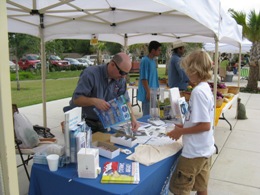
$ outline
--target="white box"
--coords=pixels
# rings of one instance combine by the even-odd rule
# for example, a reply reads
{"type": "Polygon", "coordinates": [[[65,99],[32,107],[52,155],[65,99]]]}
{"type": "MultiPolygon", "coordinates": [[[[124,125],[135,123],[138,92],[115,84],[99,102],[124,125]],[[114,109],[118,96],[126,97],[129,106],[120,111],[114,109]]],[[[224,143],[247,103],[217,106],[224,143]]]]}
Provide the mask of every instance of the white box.
{"type": "Polygon", "coordinates": [[[81,178],[96,178],[100,172],[99,161],[99,153],[98,149],[88,148],[81,148],[77,154],[78,168],[78,176],[81,178]]]}
{"type": "Polygon", "coordinates": [[[108,143],[104,142],[97,141],[99,142],[93,142],[92,145],[94,147],[98,149],[99,149],[99,155],[102,156],[106,157],[107,158],[112,159],[120,154],[120,149],[117,147],[108,143]]]}
{"type": "Polygon", "coordinates": [[[110,142],[111,142],[121,145],[128,147],[130,147],[130,148],[134,146],[138,143],[138,141],[136,137],[126,135],[118,132],[119,133],[117,133],[113,135],[112,134],[110,138],[110,142]]]}

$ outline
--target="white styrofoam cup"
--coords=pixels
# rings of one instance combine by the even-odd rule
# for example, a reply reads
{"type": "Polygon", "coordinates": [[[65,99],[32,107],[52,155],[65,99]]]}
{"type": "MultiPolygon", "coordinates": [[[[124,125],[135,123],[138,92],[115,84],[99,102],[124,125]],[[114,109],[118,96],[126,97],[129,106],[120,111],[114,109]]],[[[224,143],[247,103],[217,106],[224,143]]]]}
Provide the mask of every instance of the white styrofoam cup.
{"type": "Polygon", "coordinates": [[[46,157],[47,159],[48,164],[50,172],[51,171],[57,171],[58,167],[59,159],[59,155],[55,154],[51,154],[46,157]]]}

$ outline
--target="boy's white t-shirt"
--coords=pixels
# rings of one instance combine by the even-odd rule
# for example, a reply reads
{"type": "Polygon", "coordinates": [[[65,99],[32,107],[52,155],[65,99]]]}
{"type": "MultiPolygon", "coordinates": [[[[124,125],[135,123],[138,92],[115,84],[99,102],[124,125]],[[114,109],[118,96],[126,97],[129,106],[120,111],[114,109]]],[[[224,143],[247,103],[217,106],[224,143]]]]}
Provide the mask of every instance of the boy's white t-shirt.
{"type": "Polygon", "coordinates": [[[204,131],[199,133],[189,134],[184,134],[182,137],[183,141],[183,145],[182,156],[188,158],[205,157],[209,157],[213,154],[215,149],[214,146],[213,125],[214,113],[214,99],[213,94],[207,82],[200,82],[193,90],[189,102],[189,107],[188,112],[185,119],[184,128],[191,127],[196,125],[201,122],[211,122],[211,129],[208,131],[204,131]]]}

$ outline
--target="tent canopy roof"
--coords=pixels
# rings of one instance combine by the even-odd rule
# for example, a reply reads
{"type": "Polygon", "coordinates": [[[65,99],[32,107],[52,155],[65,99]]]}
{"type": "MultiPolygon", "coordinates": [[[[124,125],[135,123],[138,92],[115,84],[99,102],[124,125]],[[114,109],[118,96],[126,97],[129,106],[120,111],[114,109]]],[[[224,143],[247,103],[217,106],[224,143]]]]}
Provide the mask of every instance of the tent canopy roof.
{"type": "MultiPolygon", "coordinates": [[[[239,48],[232,45],[225,44],[221,43],[220,45],[219,43],[219,49],[218,47],[219,52],[224,53],[224,52],[227,53],[239,53],[239,48]]],[[[250,41],[246,39],[242,41],[241,46],[241,53],[246,53],[250,52],[250,50],[252,46],[252,42],[250,42],[250,41]]],[[[204,45],[204,49],[207,51],[209,51],[214,52],[215,50],[215,44],[211,43],[208,43],[204,45]]]]}
{"type": "MultiPolygon", "coordinates": [[[[39,28],[44,28],[44,33],[43,35],[44,41],[63,38],[84,38],[93,34],[100,34],[100,40],[103,34],[110,37],[114,43],[113,34],[119,36],[114,42],[124,43],[119,37],[124,38],[124,34],[134,33],[141,35],[145,33],[169,33],[174,38],[180,38],[191,37],[195,35],[200,35],[204,37],[211,37],[218,36],[219,30],[219,0],[212,1],[200,0],[195,2],[186,0],[181,1],[163,0],[94,0],[39,0],[41,1],[33,0],[28,1],[10,0],[7,3],[8,27],[9,32],[29,34],[34,36],[41,37],[39,28]],[[203,10],[203,12],[197,11],[198,9],[203,10]]],[[[106,42],[109,39],[105,38],[106,42]]],[[[147,40],[151,37],[148,36],[147,40]]]]}

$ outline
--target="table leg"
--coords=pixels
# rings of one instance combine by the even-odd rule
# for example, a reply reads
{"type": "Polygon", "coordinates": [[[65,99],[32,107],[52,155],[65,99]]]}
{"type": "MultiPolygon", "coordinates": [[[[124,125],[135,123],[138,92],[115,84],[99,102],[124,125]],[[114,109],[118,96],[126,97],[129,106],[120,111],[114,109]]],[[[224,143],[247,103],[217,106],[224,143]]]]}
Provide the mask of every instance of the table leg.
{"type": "Polygon", "coordinates": [[[216,150],[216,154],[218,154],[218,148],[216,144],[214,144],[214,146],[216,150]]]}
{"type": "Polygon", "coordinates": [[[218,119],[224,120],[229,124],[230,128],[230,130],[232,130],[232,126],[230,122],[225,118],[224,113],[222,113],[222,117],[221,117],[218,119]]]}

